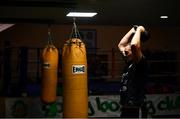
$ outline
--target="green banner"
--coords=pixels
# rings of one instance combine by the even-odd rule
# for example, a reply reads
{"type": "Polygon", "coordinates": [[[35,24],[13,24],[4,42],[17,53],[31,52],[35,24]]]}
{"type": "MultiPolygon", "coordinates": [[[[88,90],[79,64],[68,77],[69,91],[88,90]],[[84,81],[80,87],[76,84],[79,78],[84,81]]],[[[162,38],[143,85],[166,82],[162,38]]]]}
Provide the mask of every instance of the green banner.
{"type": "MultiPolygon", "coordinates": [[[[42,103],[39,98],[6,98],[5,107],[6,117],[57,117],[62,117],[63,109],[62,97],[58,97],[56,103],[47,105],[42,103]]],[[[120,96],[116,95],[105,95],[103,96],[89,96],[89,100],[88,105],[89,103],[89,108],[88,113],[89,117],[119,117],[121,113],[120,111],[121,107],[120,102],[120,96]]],[[[178,94],[168,94],[166,95],[147,95],[147,104],[149,118],[150,117],[154,115],[175,115],[180,114],[180,95],[178,94]]]]}

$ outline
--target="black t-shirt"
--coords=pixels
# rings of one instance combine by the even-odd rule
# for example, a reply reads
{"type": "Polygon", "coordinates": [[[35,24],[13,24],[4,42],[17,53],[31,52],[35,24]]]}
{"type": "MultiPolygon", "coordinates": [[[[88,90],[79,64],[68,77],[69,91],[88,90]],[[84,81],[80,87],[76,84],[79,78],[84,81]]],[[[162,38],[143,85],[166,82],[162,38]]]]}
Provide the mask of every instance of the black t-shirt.
{"type": "Polygon", "coordinates": [[[124,72],[122,76],[121,83],[120,96],[121,94],[121,101],[120,101],[122,105],[133,106],[142,106],[140,105],[144,102],[145,96],[145,85],[147,78],[148,69],[147,62],[144,57],[142,57],[139,62],[135,64],[129,63],[125,68],[124,72]]]}

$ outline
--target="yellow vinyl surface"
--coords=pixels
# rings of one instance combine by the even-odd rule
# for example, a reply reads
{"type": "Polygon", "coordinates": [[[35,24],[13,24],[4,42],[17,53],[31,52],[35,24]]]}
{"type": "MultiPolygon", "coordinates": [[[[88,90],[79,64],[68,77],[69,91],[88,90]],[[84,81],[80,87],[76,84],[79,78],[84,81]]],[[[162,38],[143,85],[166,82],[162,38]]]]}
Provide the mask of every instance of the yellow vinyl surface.
{"type": "Polygon", "coordinates": [[[52,45],[48,45],[43,49],[42,56],[43,63],[42,70],[42,89],[41,98],[43,102],[48,103],[52,103],[56,101],[56,93],[57,83],[58,75],[57,77],[58,65],[58,52],[57,48],[54,48],[56,47],[52,45]]]}
{"type": "Polygon", "coordinates": [[[74,118],[87,118],[88,116],[88,96],[87,77],[87,64],[86,51],[84,43],[79,39],[75,38],[74,38],[67,41],[66,42],[63,47],[62,54],[62,62],[63,84],[63,117],[74,118]]]}

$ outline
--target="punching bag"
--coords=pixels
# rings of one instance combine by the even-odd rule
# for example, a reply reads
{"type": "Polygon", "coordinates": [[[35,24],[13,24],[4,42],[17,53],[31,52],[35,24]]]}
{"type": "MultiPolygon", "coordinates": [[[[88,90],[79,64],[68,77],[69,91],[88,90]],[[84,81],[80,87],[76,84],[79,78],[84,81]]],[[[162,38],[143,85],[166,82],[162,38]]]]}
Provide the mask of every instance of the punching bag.
{"type": "Polygon", "coordinates": [[[42,54],[42,83],[41,100],[45,103],[52,103],[56,102],[56,95],[57,83],[58,75],[57,77],[58,71],[57,73],[58,69],[58,49],[52,44],[53,43],[49,41],[47,46],[43,49],[42,54]]]}
{"type": "Polygon", "coordinates": [[[65,42],[62,51],[62,64],[63,84],[63,117],[68,118],[87,118],[88,116],[88,97],[87,78],[87,64],[86,53],[85,44],[78,38],[73,38],[65,42]]]}

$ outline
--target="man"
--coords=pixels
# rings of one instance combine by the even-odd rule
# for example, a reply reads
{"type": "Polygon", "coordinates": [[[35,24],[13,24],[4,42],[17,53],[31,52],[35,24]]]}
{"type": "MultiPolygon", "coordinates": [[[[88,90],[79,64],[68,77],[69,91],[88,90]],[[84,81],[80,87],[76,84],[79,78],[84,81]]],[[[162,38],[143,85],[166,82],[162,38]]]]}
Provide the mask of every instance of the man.
{"type": "Polygon", "coordinates": [[[141,50],[141,42],[146,40],[148,39],[147,34],[144,27],[142,26],[137,26],[135,27],[134,27],[122,38],[118,45],[118,47],[121,52],[122,53],[127,65],[122,76],[121,83],[121,88],[120,92],[122,109],[121,110],[121,117],[124,118],[128,118],[132,117],[133,118],[144,117],[146,111],[145,104],[145,84],[147,77],[147,63],[143,54],[141,50]]]}

